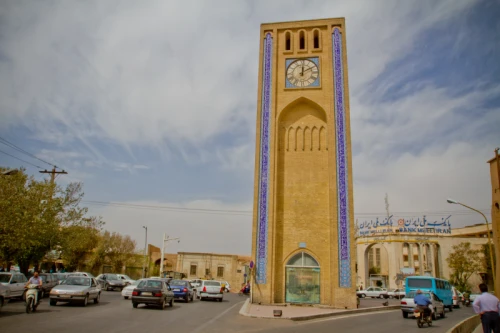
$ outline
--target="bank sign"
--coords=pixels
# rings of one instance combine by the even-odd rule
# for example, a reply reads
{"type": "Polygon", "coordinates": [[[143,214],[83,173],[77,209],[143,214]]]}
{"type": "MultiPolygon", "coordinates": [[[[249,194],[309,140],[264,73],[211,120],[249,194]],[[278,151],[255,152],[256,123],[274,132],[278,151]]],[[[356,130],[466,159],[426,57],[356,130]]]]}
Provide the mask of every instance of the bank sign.
{"type": "Polygon", "coordinates": [[[400,219],[394,218],[392,215],[387,218],[382,219],[376,218],[375,220],[365,221],[357,224],[358,236],[366,236],[379,234],[392,233],[440,234],[451,234],[451,226],[450,219],[451,215],[445,218],[441,218],[441,221],[434,221],[430,220],[425,216],[422,218],[412,218],[408,219],[398,218],[400,219]]]}

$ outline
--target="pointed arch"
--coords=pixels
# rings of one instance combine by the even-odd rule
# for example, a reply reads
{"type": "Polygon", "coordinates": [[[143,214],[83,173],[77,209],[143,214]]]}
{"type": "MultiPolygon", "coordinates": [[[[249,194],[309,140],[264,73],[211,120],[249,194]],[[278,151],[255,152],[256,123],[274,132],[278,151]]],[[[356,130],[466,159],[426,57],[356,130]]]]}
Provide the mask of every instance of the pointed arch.
{"type": "Polygon", "coordinates": [[[312,149],[311,130],[307,125],[304,130],[304,151],[311,151],[312,149]]]}

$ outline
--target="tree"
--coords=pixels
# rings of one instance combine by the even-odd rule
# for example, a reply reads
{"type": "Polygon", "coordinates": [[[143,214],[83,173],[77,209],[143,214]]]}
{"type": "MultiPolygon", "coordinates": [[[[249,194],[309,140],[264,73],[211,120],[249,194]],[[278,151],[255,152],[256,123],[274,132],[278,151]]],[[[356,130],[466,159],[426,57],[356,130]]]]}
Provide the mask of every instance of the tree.
{"type": "MultiPolygon", "coordinates": [[[[486,273],[489,278],[492,278],[493,275],[490,256],[490,249],[489,244],[483,244],[482,247],[482,252],[484,256],[484,265],[486,273]]],[[[491,248],[493,252],[493,262],[497,263],[496,262],[495,247],[492,243],[491,248]]]]}
{"type": "Polygon", "coordinates": [[[481,271],[484,267],[484,259],[481,254],[481,250],[474,250],[469,242],[463,242],[452,247],[453,250],[446,260],[452,272],[450,280],[459,290],[470,290],[468,282],[469,278],[475,273],[481,271]]]}
{"type": "Polygon", "coordinates": [[[372,266],[374,267],[369,268],[369,275],[376,275],[380,274],[381,270],[379,267],[378,267],[372,266]]]}
{"type": "Polygon", "coordinates": [[[122,235],[116,232],[103,231],[99,236],[97,245],[92,252],[91,257],[89,262],[92,270],[96,272],[100,270],[101,266],[105,264],[109,264],[113,267],[114,271],[121,272],[122,268],[127,265],[136,261],[136,242],[127,235],[122,235]]]}

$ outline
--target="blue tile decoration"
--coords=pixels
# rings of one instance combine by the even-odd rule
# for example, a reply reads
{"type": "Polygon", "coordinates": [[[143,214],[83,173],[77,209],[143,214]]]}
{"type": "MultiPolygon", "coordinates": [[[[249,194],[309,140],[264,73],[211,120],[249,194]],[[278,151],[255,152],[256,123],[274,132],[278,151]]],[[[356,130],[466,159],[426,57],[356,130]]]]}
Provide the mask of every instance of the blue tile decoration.
{"type": "Polygon", "coordinates": [[[270,129],[272,77],[272,57],[273,39],[271,33],[267,33],[264,42],[263,66],[262,85],[262,93],[260,141],[260,162],[259,177],[258,210],[257,246],[256,269],[256,283],[261,284],[266,284],[267,260],[268,226],[269,182],[269,163],[270,141],[270,129]]]}
{"type": "Polygon", "coordinates": [[[335,27],[332,37],[333,52],[334,90],[335,119],[336,151],[337,177],[338,232],[339,252],[339,286],[345,288],[350,288],[352,283],[351,275],[350,250],[350,226],[349,207],[347,151],[346,142],[346,125],[344,85],[344,78],[342,57],[343,53],[342,44],[342,35],[339,29],[335,27]]]}
{"type": "MultiPolygon", "coordinates": [[[[320,75],[321,71],[320,71],[316,80],[308,86],[306,87],[297,87],[291,83],[289,81],[286,75],[286,70],[291,63],[299,59],[299,58],[290,58],[285,60],[285,87],[288,88],[298,88],[303,89],[313,87],[319,87],[320,85],[320,75]]],[[[301,59],[305,59],[309,60],[313,62],[319,67],[320,66],[318,57],[312,57],[310,58],[300,58],[301,59]]]]}

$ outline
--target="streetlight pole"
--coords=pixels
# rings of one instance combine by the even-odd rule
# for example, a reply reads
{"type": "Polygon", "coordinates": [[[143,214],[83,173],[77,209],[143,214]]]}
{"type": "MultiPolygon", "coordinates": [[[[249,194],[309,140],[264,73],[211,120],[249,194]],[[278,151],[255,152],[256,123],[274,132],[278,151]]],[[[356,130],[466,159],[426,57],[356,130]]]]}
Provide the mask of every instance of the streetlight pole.
{"type": "Polygon", "coordinates": [[[180,238],[172,238],[172,239],[164,233],[163,236],[161,252],[160,269],[160,277],[162,277],[163,271],[164,252],[165,243],[169,241],[175,240],[179,240],[177,241],[180,242],[180,238]]]}
{"type": "Polygon", "coordinates": [[[485,220],[486,225],[487,229],[488,245],[489,245],[490,259],[491,263],[492,273],[493,284],[495,285],[496,276],[495,275],[495,264],[493,258],[494,253],[493,253],[491,240],[490,233],[489,223],[486,217],[483,213],[476,209],[471,207],[452,199],[448,198],[447,202],[451,204],[458,204],[469,209],[474,211],[482,215],[485,220]]]}
{"type": "Polygon", "coordinates": [[[147,227],[145,226],[142,227],[145,229],[145,243],[144,256],[144,260],[142,272],[142,278],[146,277],[145,276],[146,263],[147,251],[147,227]]]}

